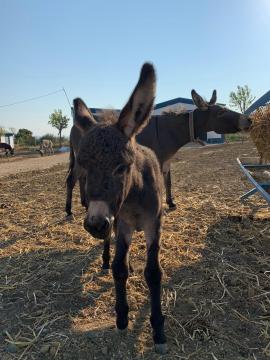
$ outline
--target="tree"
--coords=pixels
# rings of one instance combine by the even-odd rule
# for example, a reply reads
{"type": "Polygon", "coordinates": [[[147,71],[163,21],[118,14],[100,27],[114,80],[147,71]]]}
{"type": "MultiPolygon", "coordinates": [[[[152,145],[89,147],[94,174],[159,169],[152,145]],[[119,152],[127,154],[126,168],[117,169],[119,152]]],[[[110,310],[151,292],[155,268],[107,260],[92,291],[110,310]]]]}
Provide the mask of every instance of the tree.
{"type": "Polygon", "coordinates": [[[35,143],[35,139],[33,136],[32,131],[31,131],[27,129],[22,128],[21,130],[20,128],[15,136],[15,139],[17,144],[26,145],[34,145],[35,143]]]}
{"type": "Polygon", "coordinates": [[[230,105],[240,110],[241,113],[244,113],[247,109],[253,102],[255,100],[255,96],[252,96],[251,91],[251,90],[247,85],[243,86],[237,86],[237,90],[236,92],[232,91],[229,96],[230,98],[230,105]]]}
{"type": "Polygon", "coordinates": [[[48,122],[51,126],[56,128],[58,131],[60,147],[62,146],[62,130],[68,127],[69,118],[68,118],[62,114],[62,110],[58,109],[60,110],[56,110],[49,116],[50,120],[48,122]]]}

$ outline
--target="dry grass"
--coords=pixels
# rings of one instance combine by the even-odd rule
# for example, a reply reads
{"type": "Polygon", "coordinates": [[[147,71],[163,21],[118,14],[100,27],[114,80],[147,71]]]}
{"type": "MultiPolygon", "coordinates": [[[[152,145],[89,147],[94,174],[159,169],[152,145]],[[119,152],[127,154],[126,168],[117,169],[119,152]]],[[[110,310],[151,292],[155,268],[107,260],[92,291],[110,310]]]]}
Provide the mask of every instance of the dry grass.
{"type": "Polygon", "coordinates": [[[250,131],[250,135],[252,139],[258,150],[258,152],[262,160],[266,162],[270,162],[270,105],[263,107],[256,110],[252,115],[252,126],[250,131]]]}
{"type": "MultiPolygon", "coordinates": [[[[82,228],[83,212],[76,192],[74,207],[76,218],[72,223],[64,221],[64,179],[66,170],[62,165],[49,170],[18,175],[0,181],[0,214],[1,218],[0,267],[0,360],[22,359],[162,359],[153,353],[149,317],[148,292],[143,277],[145,254],[145,245],[142,233],[135,234],[130,257],[136,271],[130,277],[128,287],[130,310],[130,330],[126,336],[119,336],[114,329],[114,290],[111,275],[104,275],[100,272],[102,243],[89,236],[82,228]]],[[[173,166],[173,177],[177,211],[166,214],[163,227],[161,261],[164,271],[162,304],[167,318],[166,327],[170,352],[163,359],[251,359],[266,359],[270,357],[270,246],[270,213],[260,198],[256,197],[247,205],[241,205],[237,199],[246,189],[247,185],[235,161],[237,155],[254,155],[255,151],[250,143],[181,150],[173,166]]]]}

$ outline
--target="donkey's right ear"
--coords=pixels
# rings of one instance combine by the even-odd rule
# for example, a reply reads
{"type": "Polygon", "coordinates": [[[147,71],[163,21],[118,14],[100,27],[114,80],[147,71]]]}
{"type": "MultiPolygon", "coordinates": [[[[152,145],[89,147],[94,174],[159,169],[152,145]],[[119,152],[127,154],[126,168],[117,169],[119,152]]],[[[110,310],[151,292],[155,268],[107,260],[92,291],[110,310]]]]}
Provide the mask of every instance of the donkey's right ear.
{"type": "Polygon", "coordinates": [[[77,98],[73,100],[74,110],[74,114],[73,112],[74,118],[74,124],[80,129],[82,133],[84,133],[89,130],[92,126],[96,124],[96,121],[93,116],[91,112],[86,105],[80,98],[77,98]]]}
{"type": "Polygon", "coordinates": [[[122,110],[119,116],[117,127],[129,138],[136,135],[146,125],[149,118],[151,114],[154,101],[155,97],[156,83],[156,79],[155,70],[152,64],[146,62],[141,69],[139,80],[135,88],[128,101],[122,110]]]}

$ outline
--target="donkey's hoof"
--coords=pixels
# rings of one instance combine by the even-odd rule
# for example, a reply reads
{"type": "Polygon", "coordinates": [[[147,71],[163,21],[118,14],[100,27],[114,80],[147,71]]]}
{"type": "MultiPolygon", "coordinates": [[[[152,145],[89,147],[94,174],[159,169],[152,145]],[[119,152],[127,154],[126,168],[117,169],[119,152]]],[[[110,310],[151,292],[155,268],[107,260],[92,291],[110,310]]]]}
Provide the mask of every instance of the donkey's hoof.
{"type": "Polygon", "coordinates": [[[155,344],[155,352],[159,354],[164,355],[168,352],[168,348],[166,343],[162,344],[155,344]]]}
{"type": "Polygon", "coordinates": [[[116,330],[118,334],[122,337],[125,337],[127,335],[128,331],[128,327],[127,327],[124,329],[120,329],[116,327],[116,330]]]}
{"type": "Polygon", "coordinates": [[[176,208],[176,204],[172,202],[167,204],[169,205],[168,206],[169,210],[175,210],[176,208]]]}
{"type": "Polygon", "coordinates": [[[66,219],[66,221],[70,222],[74,220],[74,216],[71,212],[71,214],[67,215],[65,219],[66,219]]]}
{"type": "Polygon", "coordinates": [[[108,275],[110,272],[110,268],[103,268],[102,267],[101,272],[103,275],[108,275]]]}

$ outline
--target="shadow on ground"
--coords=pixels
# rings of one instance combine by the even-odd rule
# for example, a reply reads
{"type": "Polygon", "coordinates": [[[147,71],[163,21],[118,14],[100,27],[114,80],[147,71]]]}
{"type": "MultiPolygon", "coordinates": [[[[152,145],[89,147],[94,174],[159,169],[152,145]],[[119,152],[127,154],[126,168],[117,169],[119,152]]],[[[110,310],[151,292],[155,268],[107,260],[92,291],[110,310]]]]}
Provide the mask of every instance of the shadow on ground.
{"type": "MultiPolygon", "coordinates": [[[[146,301],[137,309],[131,306],[130,319],[130,329],[126,335],[121,336],[114,330],[114,293],[111,275],[105,276],[91,267],[100,254],[94,246],[88,252],[44,250],[2,258],[0,266],[1,280],[1,314],[0,327],[1,359],[19,358],[24,359],[110,359],[160,359],[152,350],[151,329],[149,325],[149,307],[146,301]],[[93,285],[90,292],[86,285],[90,283],[93,285]],[[9,345],[5,340],[9,340],[16,346],[9,345]]],[[[270,250],[269,243],[269,222],[238,216],[221,219],[208,229],[200,259],[191,265],[170,269],[165,278],[163,290],[163,307],[167,317],[166,326],[169,348],[169,352],[163,359],[267,359],[270,354],[268,348],[269,341],[270,302],[268,298],[270,292],[269,269],[270,250]]],[[[143,278],[142,270],[138,269],[135,274],[130,276],[129,296],[133,304],[132,281],[137,277],[143,278]]]]}

